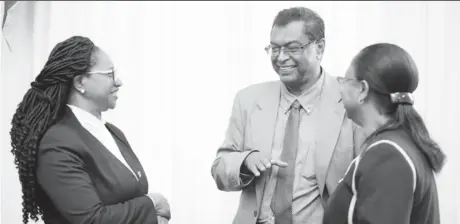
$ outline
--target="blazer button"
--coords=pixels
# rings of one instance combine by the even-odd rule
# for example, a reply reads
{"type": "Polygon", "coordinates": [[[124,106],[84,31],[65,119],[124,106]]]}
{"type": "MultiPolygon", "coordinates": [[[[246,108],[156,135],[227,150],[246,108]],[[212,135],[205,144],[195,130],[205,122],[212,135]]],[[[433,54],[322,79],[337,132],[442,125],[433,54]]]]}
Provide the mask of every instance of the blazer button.
{"type": "Polygon", "coordinates": [[[257,217],[257,211],[254,211],[254,217],[257,217]]]}

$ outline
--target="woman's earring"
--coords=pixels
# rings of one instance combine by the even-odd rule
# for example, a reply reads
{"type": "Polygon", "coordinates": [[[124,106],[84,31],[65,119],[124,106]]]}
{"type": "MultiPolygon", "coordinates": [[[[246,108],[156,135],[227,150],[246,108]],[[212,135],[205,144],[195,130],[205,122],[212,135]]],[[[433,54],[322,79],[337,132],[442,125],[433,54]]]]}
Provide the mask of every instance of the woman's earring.
{"type": "Polygon", "coordinates": [[[82,89],[79,91],[83,94],[86,92],[84,91],[86,90],[82,89]]]}
{"type": "Polygon", "coordinates": [[[361,99],[357,102],[360,104],[364,103],[363,102],[363,100],[361,99]]]}

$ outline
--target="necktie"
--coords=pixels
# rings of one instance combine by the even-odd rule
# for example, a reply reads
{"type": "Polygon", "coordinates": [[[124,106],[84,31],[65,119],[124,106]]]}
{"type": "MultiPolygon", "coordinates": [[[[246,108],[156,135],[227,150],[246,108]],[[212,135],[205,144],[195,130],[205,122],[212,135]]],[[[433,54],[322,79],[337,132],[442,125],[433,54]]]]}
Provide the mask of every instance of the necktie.
{"type": "Polygon", "coordinates": [[[291,106],[290,115],[289,115],[285,130],[285,135],[283,145],[283,150],[280,157],[280,160],[287,163],[288,167],[280,168],[278,173],[276,186],[271,205],[272,210],[275,216],[275,224],[292,224],[292,209],[293,191],[296,157],[298,144],[298,140],[300,117],[300,111],[301,105],[296,99],[291,106]]]}

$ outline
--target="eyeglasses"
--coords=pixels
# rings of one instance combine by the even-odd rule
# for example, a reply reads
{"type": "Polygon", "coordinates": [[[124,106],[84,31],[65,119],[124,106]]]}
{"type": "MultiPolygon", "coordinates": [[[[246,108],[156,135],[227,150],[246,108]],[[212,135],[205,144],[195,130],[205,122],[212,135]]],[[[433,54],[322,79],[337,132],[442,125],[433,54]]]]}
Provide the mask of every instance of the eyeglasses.
{"type": "Polygon", "coordinates": [[[115,81],[115,69],[109,69],[109,70],[93,71],[88,72],[88,74],[99,74],[106,75],[111,78],[112,78],[113,81],[115,81]]]}
{"type": "Polygon", "coordinates": [[[339,77],[340,76],[336,77],[338,82],[338,83],[342,84],[349,81],[354,81],[352,80],[356,81],[360,81],[359,80],[355,78],[339,77]]]}
{"type": "Polygon", "coordinates": [[[299,55],[302,53],[303,53],[304,49],[313,43],[317,42],[316,41],[312,41],[302,46],[284,46],[268,45],[265,49],[265,50],[269,56],[274,57],[280,56],[279,55],[282,50],[286,55],[290,56],[294,56],[299,55]]]}

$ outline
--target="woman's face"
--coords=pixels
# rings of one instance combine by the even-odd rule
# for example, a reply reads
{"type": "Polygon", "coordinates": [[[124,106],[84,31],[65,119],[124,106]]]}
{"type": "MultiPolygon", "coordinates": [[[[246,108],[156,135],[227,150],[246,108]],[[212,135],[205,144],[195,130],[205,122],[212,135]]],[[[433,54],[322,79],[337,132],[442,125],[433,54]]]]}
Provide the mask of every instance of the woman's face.
{"type": "Polygon", "coordinates": [[[117,98],[117,93],[122,84],[122,83],[115,75],[114,66],[111,60],[107,54],[101,50],[98,50],[93,53],[93,55],[95,62],[89,72],[89,76],[85,78],[85,80],[83,84],[86,91],[84,95],[96,105],[101,111],[105,111],[109,109],[114,109],[116,105],[117,98]]]}
{"type": "Polygon", "coordinates": [[[352,63],[348,69],[344,77],[337,77],[340,84],[340,90],[342,101],[348,117],[350,119],[358,125],[362,125],[361,119],[363,108],[363,103],[365,96],[362,95],[367,91],[363,91],[363,82],[356,78],[355,69],[352,63]]]}

